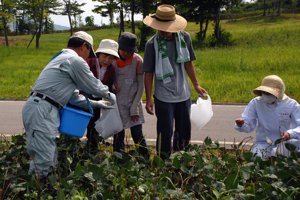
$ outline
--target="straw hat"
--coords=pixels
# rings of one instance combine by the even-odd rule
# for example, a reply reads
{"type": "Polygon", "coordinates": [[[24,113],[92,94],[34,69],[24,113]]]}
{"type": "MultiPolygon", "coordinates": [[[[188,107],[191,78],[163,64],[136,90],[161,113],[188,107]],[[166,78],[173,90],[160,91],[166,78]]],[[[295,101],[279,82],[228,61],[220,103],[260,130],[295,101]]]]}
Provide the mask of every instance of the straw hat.
{"type": "Polygon", "coordinates": [[[270,76],[266,76],[263,80],[261,86],[260,86],[253,90],[253,93],[256,95],[261,96],[261,93],[262,91],[267,92],[275,96],[279,99],[281,100],[283,98],[285,89],[285,85],[281,78],[275,75],[268,75],[270,76]]]}
{"type": "Polygon", "coordinates": [[[173,33],[181,31],[186,27],[187,23],[186,19],[179,15],[175,14],[175,8],[171,5],[164,4],[157,7],[156,14],[148,16],[144,18],[143,23],[157,30],[168,32],[172,32],[173,33]]]}
{"type": "Polygon", "coordinates": [[[89,57],[90,58],[96,57],[96,56],[93,49],[93,37],[89,34],[83,31],[79,31],[77,32],[69,38],[71,39],[72,38],[79,38],[83,40],[88,43],[91,47],[91,49],[89,57]]]}
{"type": "Polygon", "coordinates": [[[100,43],[98,48],[95,53],[97,54],[99,53],[103,53],[107,54],[112,55],[116,58],[119,59],[118,50],[119,46],[117,42],[113,40],[109,39],[103,39],[100,43]]]}

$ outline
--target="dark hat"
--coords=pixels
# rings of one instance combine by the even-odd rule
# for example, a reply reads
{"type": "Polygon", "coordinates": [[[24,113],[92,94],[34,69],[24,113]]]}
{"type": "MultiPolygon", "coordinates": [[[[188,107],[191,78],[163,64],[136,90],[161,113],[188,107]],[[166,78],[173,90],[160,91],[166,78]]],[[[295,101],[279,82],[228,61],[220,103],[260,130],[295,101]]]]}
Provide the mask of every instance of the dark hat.
{"type": "Polygon", "coordinates": [[[123,32],[119,39],[118,43],[119,45],[119,49],[126,51],[131,52],[133,53],[138,51],[137,46],[137,36],[135,34],[128,32],[123,32]]]}

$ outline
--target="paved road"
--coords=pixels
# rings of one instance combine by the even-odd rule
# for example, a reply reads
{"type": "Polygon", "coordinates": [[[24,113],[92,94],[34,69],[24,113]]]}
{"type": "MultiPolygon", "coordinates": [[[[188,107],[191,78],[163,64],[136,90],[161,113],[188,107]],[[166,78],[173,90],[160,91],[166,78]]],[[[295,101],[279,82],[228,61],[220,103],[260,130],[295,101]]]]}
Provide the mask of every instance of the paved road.
{"type": "MultiPolygon", "coordinates": [[[[245,108],[245,105],[217,105],[213,104],[213,110],[214,114],[211,120],[200,130],[198,130],[192,121],[192,143],[201,144],[208,135],[213,141],[218,140],[222,146],[226,145],[227,148],[234,143],[238,144],[241,141],[246,137],[251,136],[255,139],[255,132],[249,134],[237,132],[234,128],[234,120],[239,117],[245,108]]],[[[22,123],[22,119],[21,115],[23,104],[24,106],[25,101],[0,101],[0,134],[6,136],[20,134],[25,133],[22,123]]],[[[144,109],[144,114],[146,122],[143,126],[143,130],[148,144],[155,144],[156,138],[156,120],[155,116],[149,115],[144,109]]],[[[254,141],[250,141],[251,144],[254,141]]]]}

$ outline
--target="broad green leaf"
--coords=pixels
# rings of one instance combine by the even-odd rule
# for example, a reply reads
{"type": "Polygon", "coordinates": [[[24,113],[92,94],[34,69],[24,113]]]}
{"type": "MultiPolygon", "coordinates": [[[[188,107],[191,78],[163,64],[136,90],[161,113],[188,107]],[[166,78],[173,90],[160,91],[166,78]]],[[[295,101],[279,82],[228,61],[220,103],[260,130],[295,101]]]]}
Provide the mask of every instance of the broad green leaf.
{"type": "Polygon", "coordinates": [[[272,141],[267,137],[266,138],[266,142],[271,145],[274,145],[272,141]]]}
{"type": "Polygon", "coordinates": [[[280,144],[282,141],[282,139],[280,138],[276,140],[274,144],[275,145],[280,144]]]}
{"type": "Polygon", "coordinates": [[[220,193],[215,189],[213,187],[213,194],[217,197],[215,198],[219,199],[221,195],[221,193],[220,193]]]}
{"type": "Polygon", "coordinates": [[[212,141],[210,137],[206,137],[204,141],[204,142],[208,147],[211,143],[212,145],[212,141]]]}
{"type": "Polygon", "coordinates": [[[73,160],[71,156],[67,156],[69,157],[67,159],[69,164],[72,164],[73,160]]]}
{"type": "Polygon", "coordinates": [[[187,153],[185,153],[182,155],[183,159],[186,163],[189,162],[193,161],[193,157],[187,153]]]}
{"type": "Polygon", "coordinates": [[[6,155],[8,158],[17,156],[19,152],[17,148],[16,147],[12,147],[12,148],[8,150],[6,155]]]}
{"type": "Polygon", "coordinates": [[[182,172],[187,173],[188,173],[188,169],[186,163],[181,163],[181,167],[180,168],[182,172]]]}
{"type": "Polygon", "coordinates": [[[237,189],[238,187],[238,174],[232,174],[228,176],[224,182],[228,190],[229,189],[237,189]]]}
{"type": "Polygon", "coordinates": [[[57,200],[65,200],[65,195],[62,189],[60,187],[57,191],[57,200]]]}
{"type": "Polygon", "coordinates": [[[88,170],[93,173],[93,177],[96,179],[100,179],[103,175],[103,168],[97,166],[92,164],[89,164],[88,166],[88,170]]]}
{"type": "Polygon", "coordinates": [[[154,157],[154,163],[155,163],[157,167],[162,168],[165,166],[165,162],[159,157],[156,155],[154,157]]]}
{"type": "Polygon", "coordinates": [[[226,189],[225,184],[223,182],[217,181],[212,183],[211,184],[211,185],[215,190],[220,191],[223,189],[226,189]]]}
{"type": "Polygon", "coordinates": [[[248,180],[250,177],[250,171],[251,173],[250,168],[249,166],[244,166],[240,168],[242,169],[241,170],[242,176],[244,180],[248,180]]]}
{"type": "Polygon", "coordinates": [[[122,153],[114,151],[113,153],[117,158],[122,159],[122,153]]]}
{"type": "Polygon", "coordinates": [[[203,175],[203,179],[206,185],[210,185],[212,181],[212,178],[208,177],[207,175],[203,175]]]}
{"type": "Polygon", "coordinates": [[[79,163],[76,167],[75,172],[74,171],[75,176],[79,176],[78,177],[82,175],[82,170],[86,168],[85,167],[80,165],[79,163]]]}
{"type": "Polygon", "coordinates": [[[199,193],[203,188],[203,186],[198,183],[197,183],[193,185],[192,188],[195,193],[199,193]]]}
{"type": "Polygon", "coordinates": [[[194,157],[196,157],[197,163],[197,167],[200,169],[202,169],[204,166],[203,160],[201,156],[198,154],[194,157]]]}
{"type": "Polygon", "coordinates": [[[61,178],[60,179],[61,185],[64,187],[62,188],[69,189],[69,185],[67,181],[65,180],[67,179],[61,178]]]}
{"type": "Polygon", "coordinates": [[[91,172],[87,172],[89,173],[85,173],[84,176],[85,177],[91,181],[94,182],[95,180],[93,177],[93,173],[91,172]]]}
{"type": "Polygon", "coordinates": [[[289,143],[285,143],[285,146],[288,150],[292,152],[296,150],[295,149],[298,147],[296,145],[289,143]]]}
{"type": "Polygon", "coordinates": [[[178,158],[177,157],[176,155],[173,161],[173,166],[177,169],[181,168],[180,167],[180,162],[178,158]]]}
{"type": "Polygon", "coordinates": [[[278,178],[282,179],[286,179],[291,177],[291,175],[289,171],[283,170],[279,170],[277,173],[278,178]]]}

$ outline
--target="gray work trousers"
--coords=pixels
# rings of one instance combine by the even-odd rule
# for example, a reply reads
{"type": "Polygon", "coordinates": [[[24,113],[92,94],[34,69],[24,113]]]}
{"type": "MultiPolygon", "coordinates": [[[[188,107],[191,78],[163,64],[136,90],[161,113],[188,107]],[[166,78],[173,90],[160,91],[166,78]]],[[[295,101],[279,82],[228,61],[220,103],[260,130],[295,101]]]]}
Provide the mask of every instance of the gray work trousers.
{"type": "Polygon", "coordinates": [[[59,110],[57,108],[46,101],[38,97],[29,97],[23,108],[22,113],[23,124],[26,132],[27,140],[27,146],[26,144],[27,153],[31,156],[32,160],[30,162],[29,174],[33,172],[41,178],[45,177],[52,171],[51,167],[55,168],[57,163],[57,151],[56,138],[60,122],[59,110]]]}

